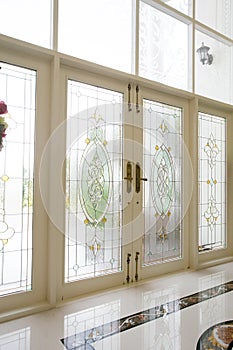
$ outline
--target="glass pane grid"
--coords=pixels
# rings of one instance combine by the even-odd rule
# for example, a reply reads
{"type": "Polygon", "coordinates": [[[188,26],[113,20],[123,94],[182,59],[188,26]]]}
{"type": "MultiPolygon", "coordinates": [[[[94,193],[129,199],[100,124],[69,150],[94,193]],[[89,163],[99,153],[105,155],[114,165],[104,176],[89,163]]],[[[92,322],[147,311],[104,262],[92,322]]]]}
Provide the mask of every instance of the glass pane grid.
{"type": "Polygon", "coordinates": [[[17,292],[24,292],[32,289],[32,229],[33,207],[34,169],[34,135],[35,113],[35,102],[36,72],[28,69],[6,64],[1,61],[0,82],[1,99],[7,103],[8,107],[8,113],[5,118],[8,125],[2,151],[0,153],[0,295],[5,295],[17,292]]]}
{"type": "Polygon", "coordinates": [[[180,175],[182,170],[182,109],[177,107],[167,105],[147,100],[143,100],[144,116],[144,174],[150,180],[144,186],[144,193],[143,206],[145,221],[144,248],[144,265],[166,262],[165,261],[177,259],[181,257],[182,212],[182,180],[180,175]]]}
{"type": "Polygon", "coordinates": [[[122,94],[109,90],[69,80],[68,85],[67,148],[66,171],[66,194],[67,198],[66,219],[66,247],[65,282],[70,282],[81,279],[90,278],[121,271],[121,242],[122,210],[121,205],[122,155],[122,94]]]}
{"type": "Polygon", "coordinates": [[[225,118],[210,115],[199,112],[199,130],[198,134],[199,140],[199,225],[199,252],[207,251],[226,247],[226,122],[225,118]]]}

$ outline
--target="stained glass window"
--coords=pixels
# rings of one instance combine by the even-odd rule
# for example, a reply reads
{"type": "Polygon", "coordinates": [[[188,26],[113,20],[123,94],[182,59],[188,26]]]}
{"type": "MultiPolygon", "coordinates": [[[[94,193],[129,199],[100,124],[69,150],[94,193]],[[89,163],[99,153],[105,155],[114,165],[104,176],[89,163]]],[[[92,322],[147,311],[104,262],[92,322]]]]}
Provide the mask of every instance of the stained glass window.
{"type": "Polygon", "coordinates": [[[225,247],[226,243],[226,122],[225,118],[215,116],[202,113],[199,113],[199,196],[199,251],[205,251],[225,247]]]}
{"type": "Polygon", "coordinates": [[[1,99],[7,103],[9,114],[5,117],[8,124],[4,146],[0,153],[0,295],[23,291],[31,290],[32,284],[31,278],[32,266],[32,230],[33,208],[34,168],[34,136],[35,114],[35,102],[36,72],[31,70],[7,64],[1,62],[0,79],[0,85],[1,99]]]}
{"type": "Polygon", "coordinates": [[[68,282],[79,279],[117,272],[121,269],[121,226],[122,214],[121,210],[122,152],[122,94],[108,90],[69,80],[68,87],[67,150],[66,185],[67,206],[66,221],[66,254],[65,281],[68,282]]]}
{"type": "Polygon", "coordinates": [[[145,223],[144,246],[144,263],[146,264],[181,257],[181,251],[182,213],[182,110],[183,109],[147,100],[143,100],[144,114],[144,173],[149,181],[144,184],[144,209],[145,223]]]}

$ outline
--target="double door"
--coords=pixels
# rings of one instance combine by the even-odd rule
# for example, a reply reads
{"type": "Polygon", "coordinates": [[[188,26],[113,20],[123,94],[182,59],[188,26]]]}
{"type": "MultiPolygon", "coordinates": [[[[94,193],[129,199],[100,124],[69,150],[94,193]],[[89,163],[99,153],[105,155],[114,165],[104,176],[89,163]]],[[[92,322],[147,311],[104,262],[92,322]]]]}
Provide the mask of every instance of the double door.
{"type": "Polygon", "coordinates": [[[163,273],[187,267],[188,256],[186,252],[187,240],[184,233],[187,228],[187,221],[183,219],[187,204],[184,200],[185,172],[184,161],[186,149],[184,117],[188,109],[186,101],[169,96],[135,84],[119,82],[97,77],[83,78],[81,74],[67,79],[66,184],[66,211],[64,244],[65,248],[64,267],[64,288],[69,296],[112,287],[137,281],[163,273]]]}

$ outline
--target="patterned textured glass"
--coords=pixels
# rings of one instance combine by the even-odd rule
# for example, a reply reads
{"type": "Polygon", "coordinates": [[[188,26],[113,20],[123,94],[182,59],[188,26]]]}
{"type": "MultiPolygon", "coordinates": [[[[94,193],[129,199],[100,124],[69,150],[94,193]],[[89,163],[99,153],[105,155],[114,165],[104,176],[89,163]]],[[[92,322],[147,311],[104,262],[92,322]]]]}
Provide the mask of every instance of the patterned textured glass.
{"type": "Polygon", "coordinates": [[[121,222],[122,218],[121,209],[122,153],[122,127],[121,123],[122,113],[122,94],[112,91],[72,81],[68,82],[68,108],[67,131],[66,187],[67,204],[66,223],[66,257],[65,278],[66,282],[116,272],[121,269],[121,222]]]}
{"type": "Polygon", "coordinates": [[[226,244],[226,120],[223,118],[205,114],[203,113],[199,113],[199,251],[205,251],[220,248],[224,248],[226,244]]]}
{"type": "Polygon", "coordinates": [[[32,230],[33,208],[34,168],[34,146],[35,104],[36,72],[31,70],[3,63],[0,63],[1,68],[0,73],[0,85],[1,99],[7,102],[9,115],[5,118],[8,124],[4,146],[0,154],[0,295],[30,290],[32,286],[31,276],[32,268],[32,230]]]}
{"type": "Polygon", "coordinates": [[[175,107],[147,100],[143,100],[144,112],[144,173],[149,181],[144,184],[144,208],[145,224],[144,247],[144,264],[159,262],[169,259],[181,257],[182,205],[182,109],[175,107]]]}
{"type": "Polygon", "coordinates": [[[191,72],[189,66],[189,60],[190,60],[188,47],[189,31],[189,26],[186,24],[164,13],[141,1],[140,4],[140,19],[139,42],[139,75],[158,82],[186,90],[191,90],[191,72]]]}

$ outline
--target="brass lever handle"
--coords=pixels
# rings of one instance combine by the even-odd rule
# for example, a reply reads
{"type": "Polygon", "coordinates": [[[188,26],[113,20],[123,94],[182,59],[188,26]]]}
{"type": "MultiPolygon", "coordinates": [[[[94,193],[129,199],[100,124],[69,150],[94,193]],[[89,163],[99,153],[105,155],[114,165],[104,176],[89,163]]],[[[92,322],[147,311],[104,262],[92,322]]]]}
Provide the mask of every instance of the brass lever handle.
{"type": "Polygon", "coordinates": [[[146,178],[141,178],[140,173],[141,175],[141,171],[140,166],[139,164],[136,164],[136,193],[139,193],[140,191],[140,181],[148,181],[148,179],[146,178]]]}
{"type": "Polygon", "coordinates": [[[134,178],[128,176],[123,178],[126,180],[131,181],[134,180],[132,179],[134,178]]]}
{"type": "Polygon", "coordinates": [[[127,180],[127,193],[130,193],[132,188],[132,179],[133,181],[132,172],[132,166],[131,162],[127,162],[126,170],[126,174],[127,176],[123,178],[126,180],[127,180]]]}

